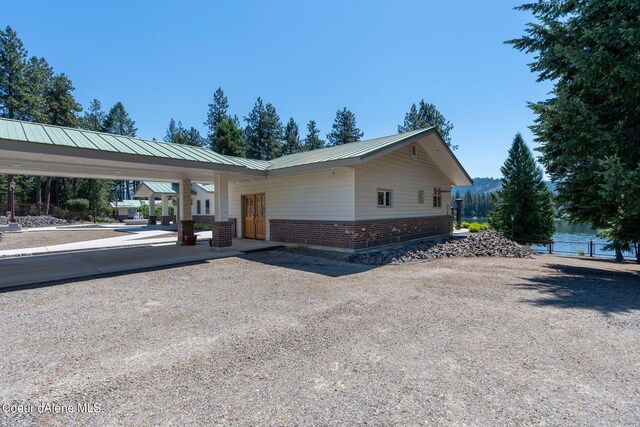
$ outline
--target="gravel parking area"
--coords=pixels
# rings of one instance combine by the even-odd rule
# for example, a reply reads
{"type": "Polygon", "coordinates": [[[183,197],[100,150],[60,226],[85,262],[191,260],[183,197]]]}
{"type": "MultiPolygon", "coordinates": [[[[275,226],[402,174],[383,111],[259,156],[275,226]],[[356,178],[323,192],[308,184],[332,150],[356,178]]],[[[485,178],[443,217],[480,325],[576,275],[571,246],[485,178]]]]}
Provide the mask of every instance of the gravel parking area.
{"type": "Polygon", "coordinates": [[[20,233],[5,233],[0,240],[0,250],[21,249],[55,245],[86,241],[106,238],[122,236],[122,233],[112,230],[88,230],[74,229],[72,230],[42,231],[28,231],[20,233]]]}
{"type": "Polygon", "coordinates": [[[636,425],[640,424],[640,277],[638,265],[546,255],[527,259],[489,258],[440,259],[418,264],[390,265],[376,268],[283,251],[272,251],[175,268],[0,293],[0,404],[32,405],[32,413],[0,413],[0,424],[95,425],[423,425],[636,425]],[[39,403],[71,405],[72,413],[38,414],[39,403]],[[95,410],[99,404],[99,412],[77,412],[78,404],[95,410]]]}

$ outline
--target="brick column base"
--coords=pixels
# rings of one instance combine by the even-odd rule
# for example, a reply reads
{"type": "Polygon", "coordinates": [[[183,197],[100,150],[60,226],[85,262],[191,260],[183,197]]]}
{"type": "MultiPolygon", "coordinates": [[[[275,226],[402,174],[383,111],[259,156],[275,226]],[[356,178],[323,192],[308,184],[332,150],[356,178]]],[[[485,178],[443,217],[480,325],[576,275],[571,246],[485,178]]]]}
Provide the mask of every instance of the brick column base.
{"type": "Polygon", "coordinates": [[[155,225],[157,224],[157,220],[156,216],[149,216],[148,219],[148,225],[155,225]]]}
{"type": "Polygon", "coordinates": [[[162,216],[161,219],[161,225],[166,226],[170,225],[172,217],[170,216],[162,216]]]}
{"type": "Polygon", "coordinates": [[[178,225],[178,239],[177,243],[180,245],[185,245],[186,243],[185,241],[186,237],[194,235],[194,220],[181,220],[178,225]]]}
{"type": "Polygon", "coordinates": [[[212,235],[211,246],[217,248],[224,247],[228,247],[232,246],[233,225],[233,221],[227,221],[223,222],[213,222],[212,235]]]}

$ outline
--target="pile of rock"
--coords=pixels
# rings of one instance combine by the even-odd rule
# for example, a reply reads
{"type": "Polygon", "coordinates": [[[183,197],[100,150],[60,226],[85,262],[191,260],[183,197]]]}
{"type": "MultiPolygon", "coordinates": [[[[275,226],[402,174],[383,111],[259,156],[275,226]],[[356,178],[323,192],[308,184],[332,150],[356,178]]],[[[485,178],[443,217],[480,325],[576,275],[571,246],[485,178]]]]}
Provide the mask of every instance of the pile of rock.
{"type": "Polygon", "coordinates": [[[491,230],[483,232],[474,233],[467,236],[455,237],[441,242],[431,241],[425,241],[413,242],[399,248],[395,247],[372,252],[355,253],[346,259],[350,262],[373,265],[392,264],[398,264],[439,258],[456,257],[498,257],[527,258],[533,256],[534,252],[527,247],[518,244],[506,238],[496,231],[491,230]]]}
{"type": "MultiPolygon", "coordinates": [[[[41,215],[43,216],[16,216],[16,222],[24,228],[44,227],[53,226],[66,225],[70,223],[65,220],[56,218],[51,216],[41,215]]],[[[9,218],[5,216],[0,216],[0,225],[5,225],[9,223],[9,218]]]]}

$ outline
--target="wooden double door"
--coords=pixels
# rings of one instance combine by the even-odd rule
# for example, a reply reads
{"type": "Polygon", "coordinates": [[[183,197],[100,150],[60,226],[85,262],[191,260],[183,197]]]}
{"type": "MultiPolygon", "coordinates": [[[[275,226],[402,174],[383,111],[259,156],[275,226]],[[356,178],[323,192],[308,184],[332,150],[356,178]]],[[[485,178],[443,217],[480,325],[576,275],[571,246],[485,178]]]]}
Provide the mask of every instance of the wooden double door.
{"type": "Polygon", "coordinates": [[[265,202],[265,194],[255,194],[253,195],[247,195],[243,196],[243,237],[246,238],[262,240],[266,239],[266,230],[265,213],[266,209],[265,202]]]}

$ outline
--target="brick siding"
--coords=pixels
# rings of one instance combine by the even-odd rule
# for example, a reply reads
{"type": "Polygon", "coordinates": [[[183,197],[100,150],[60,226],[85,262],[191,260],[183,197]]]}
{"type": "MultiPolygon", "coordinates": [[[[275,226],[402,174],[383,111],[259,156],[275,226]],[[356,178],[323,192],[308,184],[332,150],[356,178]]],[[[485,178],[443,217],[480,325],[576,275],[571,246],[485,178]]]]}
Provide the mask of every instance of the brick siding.
{"type": "Polygon", "coordinates": [[[340,221],[288,220],[270,219],[270,240],[291,243],[297,243],[340,248],[359,249],[377,246],[430,236],[450,234],[452,230],[452,216],[444,216],[374,220],[340,221]]]}
{"type": "Polygon", "coordinates": [[[227,247],[232,246],[233,227],[234,221],[227,221],[225,222],[216,222],[213,224],[212,235],[212,247],[227,247]]]}

